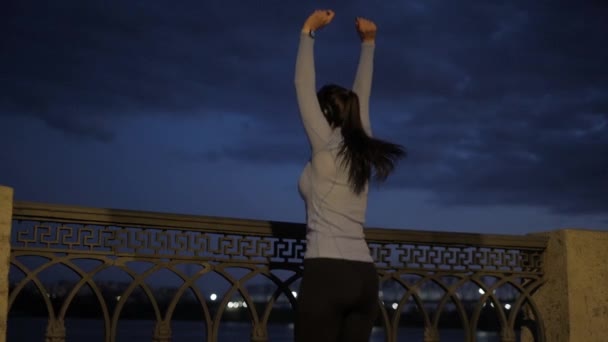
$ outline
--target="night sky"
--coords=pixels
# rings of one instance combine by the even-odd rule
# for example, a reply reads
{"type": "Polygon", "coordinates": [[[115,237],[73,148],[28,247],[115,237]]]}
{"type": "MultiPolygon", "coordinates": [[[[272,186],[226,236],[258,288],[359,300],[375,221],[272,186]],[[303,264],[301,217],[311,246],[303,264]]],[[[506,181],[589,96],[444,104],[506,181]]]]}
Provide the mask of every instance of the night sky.
{"type": "Polygon", "coordinates": [[[0,6],[0,184],[14,187],[16,200],[203,215],[304,222],[304,207],[297,191],[297,180],[310,152],[297,110],[293,78],[300,28],[305,19],[315,8],[331,8],[337,13],[333,23],[316,34],[317,86],[330,82],[351,86],[359,54],[359,41],[353,25],[355,16],[369,17],[378,24],[371,117],[375,135],[406,146],[409,152],[388,182],[371,187],[367,219],[370,227],[518,234],[572,227],[608,230],[608,4],[604,1],[447,1],[431,0],[409,1],[123,1],[43,1],[7,0],[0,6]]]}

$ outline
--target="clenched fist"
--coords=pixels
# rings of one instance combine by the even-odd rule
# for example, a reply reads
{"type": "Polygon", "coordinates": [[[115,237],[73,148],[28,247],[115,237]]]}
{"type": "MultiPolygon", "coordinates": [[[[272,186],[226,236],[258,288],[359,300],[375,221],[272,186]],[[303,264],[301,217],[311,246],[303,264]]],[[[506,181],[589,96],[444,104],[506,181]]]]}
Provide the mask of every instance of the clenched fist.
{"type": "Polygon", "coordinates": [[[357,17],[355,21],[355,26],[358,33],[360,37],[363,42],[373,42],[375,39],[377,28],[374,22],[365,18],[357,17]]]}
{"type": "Polygon", "coordinates": [[[330,10],[316,10],[308,17],[303,26],[302,31],[306,32],[315,31],[329,24],[333,19],[335,15],[334,11],[330,10]]]}

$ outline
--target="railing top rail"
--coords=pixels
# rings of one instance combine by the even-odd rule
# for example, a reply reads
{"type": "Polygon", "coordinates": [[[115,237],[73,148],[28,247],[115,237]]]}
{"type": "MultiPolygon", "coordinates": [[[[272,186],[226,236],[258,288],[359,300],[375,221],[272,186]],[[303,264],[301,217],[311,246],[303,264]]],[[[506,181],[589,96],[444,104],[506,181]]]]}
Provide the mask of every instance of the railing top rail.
{"type": "MultiPolygon", "coordinates": [[[[304,224],[300,223],[217,217],[115,209],[90,208],[86,207],[18,201],[14,201],[13,210],[13,219],[24,220],[107,225],[172,229],[180,229],[203,230],[211,233],[234,234],[302,238],[305,232],[304,224]]],[[[547,244],[547,237],[539,235],[513,235],[462,233],[400,229],[366,228],[366,237],[369,242],[384,243],[402,243],[444,245],[484,246],[500,248],[535,249],[544,249],[547,244]]]]}

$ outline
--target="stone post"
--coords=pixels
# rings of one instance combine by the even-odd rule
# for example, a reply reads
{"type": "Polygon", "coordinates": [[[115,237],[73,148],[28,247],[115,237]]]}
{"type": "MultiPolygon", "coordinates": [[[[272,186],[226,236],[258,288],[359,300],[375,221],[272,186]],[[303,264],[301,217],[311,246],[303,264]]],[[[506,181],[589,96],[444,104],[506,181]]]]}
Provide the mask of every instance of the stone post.
{"type": "MultiPolygon", "coordinates": [[[[565,229],[542,234],[549,236],[549,241],[544,260],[545,266],[545,283],[534,296],[534,301],[538,306],[545,330],[546,341],[555,342],[603,342],[608,341],[608,231],[597,231],[577,229],[565,229]]],[[[533,341],[530,331],[523,329],[522,334],[522,342],[533,341]]]]}
{"type": "Polygon", "coordinates": [[[8,294],[9,288],[8,283],[8,279],[10,256],[10,240],[12,221],[13,199],[13,189],[11,188],[0,185],[0,342],[6,342],[8,311],[8,294]]]}

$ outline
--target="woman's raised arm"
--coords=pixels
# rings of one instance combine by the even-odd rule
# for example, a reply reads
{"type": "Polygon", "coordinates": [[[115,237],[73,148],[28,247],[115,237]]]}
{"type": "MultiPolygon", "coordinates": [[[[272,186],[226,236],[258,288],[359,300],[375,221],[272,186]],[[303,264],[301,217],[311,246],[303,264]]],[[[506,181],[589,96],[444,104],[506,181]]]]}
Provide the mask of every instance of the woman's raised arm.
{"type": "Polygon", "coordinates": [[[295,85],[298,104],[303,124],[313,151],[321,147],[328,139],[331,133],[331,129],[321,110],[316,93],[316,85],[314,55],[314,32],[319,29],[330,23],[334,16],[334,12],[330,10],[317,10],[310,15],[305,22],[302,28],[296,62],[295,71],[295,85]]]}
{"type": "Polygon", "coordinates": [[[359,99],[361,121],[364,129],[370,137],[372,134],[369,112],[369,102],[371,91],[373,76],[374,53],[375,47],[375,38],[377,29],[375,24],[371,21],[367,19],[358,17],[355,22],[356,29],[361,39],[361,49],[359,61],[353,86],[353,90],[357,95],[359,99]]]}

